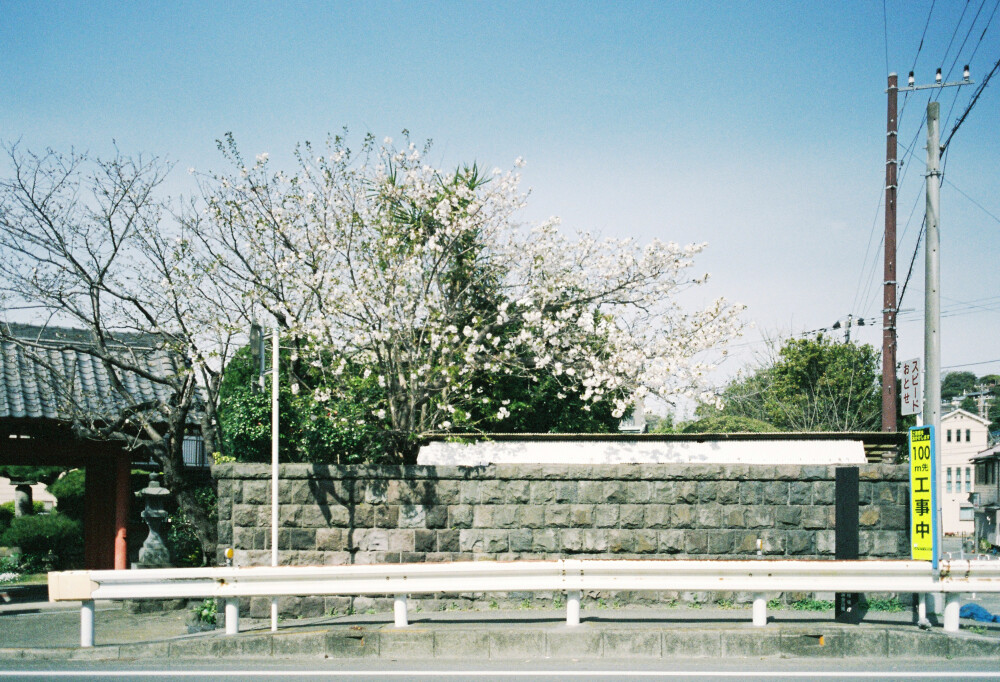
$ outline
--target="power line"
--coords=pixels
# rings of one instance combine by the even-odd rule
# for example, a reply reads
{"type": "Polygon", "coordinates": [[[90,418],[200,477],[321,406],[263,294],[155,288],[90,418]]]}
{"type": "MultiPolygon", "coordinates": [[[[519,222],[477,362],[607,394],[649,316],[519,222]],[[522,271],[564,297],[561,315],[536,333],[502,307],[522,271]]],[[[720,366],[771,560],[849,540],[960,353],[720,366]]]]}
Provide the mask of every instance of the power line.
{"type": "Polygon", "coordinates": [[[941,146],[942,152],[946,149],[951,140],[975,105],[984,89],[1000,67],[1000,59],[998,59],[992,69],[977,88],[969,104],[966,109],[960,117],[944,142],[941,146]]]}
{"type": "Polygon", "coordinates": [[[1000,357],[998,359],[968,363],[954,365],[943,367],[941,369],[952,369],[956,368],[974,366],[993,363],[1000,362],[1000,357]]]}
{"type": "Polygon", "coordinates": [[[950,181],[945,178],[945,182],[958,192],[969,201],[979,208],[985,213],[999,223],[1000,223],[1000,217],[997,216],[980,204],[950,181]]]}

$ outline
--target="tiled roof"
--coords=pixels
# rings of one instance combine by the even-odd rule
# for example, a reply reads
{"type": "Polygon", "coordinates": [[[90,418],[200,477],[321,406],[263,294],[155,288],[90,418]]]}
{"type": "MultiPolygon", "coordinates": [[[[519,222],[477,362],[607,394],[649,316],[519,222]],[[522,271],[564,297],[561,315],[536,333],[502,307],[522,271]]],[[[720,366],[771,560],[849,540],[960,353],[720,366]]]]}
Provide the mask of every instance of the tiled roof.
{"type": "MultiPolygon", "coordinates": [[[[14,337],[30,341],[32,347],[29,351],[10,339],[0,340],[0,419],[43,419],[68,421],[82,412],[97,418],[116,418],[122,407],[152,400],[169,400],[171,393],[170,389],[133,373],[123,372],[120,377],[127,393],[123,395],[114,391],[106,368],[100,360],[81,349],[92,346],[88,333],[83,330],[12,324],[5,328],[14,337]]],[[[153,346],[154,337],[130,335],[121,337],[124,343],[118,348],[129,361],[149,369],[151,374],[165,376],[180,369],[179,357],[153,346]]]]}

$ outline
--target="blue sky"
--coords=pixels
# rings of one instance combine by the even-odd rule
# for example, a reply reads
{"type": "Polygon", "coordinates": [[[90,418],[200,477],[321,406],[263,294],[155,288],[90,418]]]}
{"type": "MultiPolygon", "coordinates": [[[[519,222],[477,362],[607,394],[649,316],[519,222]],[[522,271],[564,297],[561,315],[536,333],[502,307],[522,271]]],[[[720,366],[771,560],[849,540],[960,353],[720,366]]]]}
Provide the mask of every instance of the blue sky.
{"type": "MultiPolygon", "coordinates": [[[[931,0],[887,0],[883,2],[501,2],[65,3],[0,1],[0,138],[30,147],[78,148],[105,154],[115,140],[123,152],[164,155],[178,164],[167,185],[172,192],[191,191],[185,169],[222,167],[214,141],[230,130],[248,155],[267,150],[275,160],[288,159],[294,144],[349,128],[353,135],[397,136],[406,127],[416,140],[433,139],[432,161],[448,166],[470,161],[507,168],[520,155],[528,161],[523,180],[533,191],[526,219],[562,215],[565,226],[615,236],[710,242],[697,267],[713,274],[704,296],[722,295],[746,304],[753,324],[726,373],[763,348],[756,340],[826,327],[850,313],[873,319],[881,310],[880,199],[883,189],[887,65],[904,80],[915,59],[918,83],[932,82],[936,67],[956,65],[955,79],[971,54],[972,78],[979,82],[1000,58],[1000,17],[995,0],[937,0],[928,20],[931,0]]],[[[942,196],[943,309],[943,366],[966,365],[978,374],[1000,371],[1000,219],[1000,152],[1000,76],[985,91],[950,147],[942,196]]],[[[912,146],[912,162],[899,187],[900,281],[911,258],[923,211],[924,95],[909,98],[901,118],[899,142],[912,146]]],[[[915,309],[900,326],[900,360],[922,353],[922,252],[902,307],[915,309]]],[[[946,133],[971,96],[975,86],[940,91],[946,133]]],[[[855,338],[879,344],[879,324],[855,330],[855,338]]]]}

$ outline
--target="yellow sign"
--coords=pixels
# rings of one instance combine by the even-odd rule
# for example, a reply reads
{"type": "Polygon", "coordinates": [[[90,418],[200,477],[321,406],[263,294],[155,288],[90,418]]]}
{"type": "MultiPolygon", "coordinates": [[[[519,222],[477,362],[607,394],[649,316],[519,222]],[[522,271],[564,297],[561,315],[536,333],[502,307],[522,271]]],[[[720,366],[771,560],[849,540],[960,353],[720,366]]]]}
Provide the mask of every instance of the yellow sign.
{"type": "Polygon", "coordinates": [[[910,533],[911,543],[911,555],[914,560],[934,561],[936,556],[935,546],[937,517],[936,512],[935,477],[935,450],[932,426],[913,427],[909,431],[911,523],[910,533]]]}

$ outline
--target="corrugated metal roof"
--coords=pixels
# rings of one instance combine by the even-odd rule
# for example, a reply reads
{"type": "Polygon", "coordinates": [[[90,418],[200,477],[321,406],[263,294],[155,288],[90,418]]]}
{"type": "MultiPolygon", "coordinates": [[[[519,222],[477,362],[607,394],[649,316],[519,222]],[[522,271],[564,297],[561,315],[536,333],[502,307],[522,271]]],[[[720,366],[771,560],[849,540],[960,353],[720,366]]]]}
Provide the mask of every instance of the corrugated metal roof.
{"type": "MultiPolygon", "coordinates": [[[[165,401],[170,399],[171,389],[132,372],[124,372],[119,375],[125,392],[113,390],[111,378],[103,362],[85,350],[94,347],[86,330],[21,325],[9,325],[10,336],[30,342],[30,349],[10,339],[0,341],[0,419],[43,419],[69,421],[83,413],[99,418],[117,417],[123,407],[149,401],[165,401]]],[[[154,345],[155,337],[134,335],[119,336],[121,343],[115,346],[130,363],[147,368],[152,375],[163,376],[178,372],[181,361],[176,355],[154,345]]]]}

